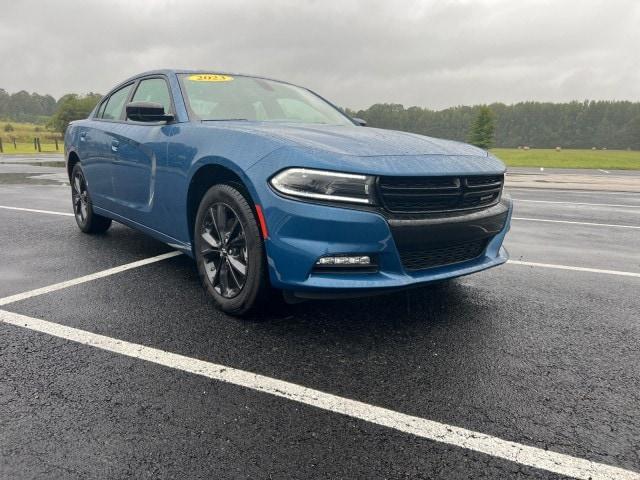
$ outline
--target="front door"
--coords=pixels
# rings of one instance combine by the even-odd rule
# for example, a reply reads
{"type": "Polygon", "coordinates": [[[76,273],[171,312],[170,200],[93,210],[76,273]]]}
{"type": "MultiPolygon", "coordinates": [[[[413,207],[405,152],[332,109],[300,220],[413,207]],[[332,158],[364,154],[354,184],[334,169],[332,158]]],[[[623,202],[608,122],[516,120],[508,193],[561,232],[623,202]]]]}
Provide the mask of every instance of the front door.
{"type": "MultiPolygon", "coordinates": [[[[152,216],[154,205],[157,168],[165,162],[167,151],[167,133],[173,127],[158,123],[147,123],[128,121],[116,126],[112,131],[114,141],[113,148],[112,180],[117,213],[146,226],[153,227],[152,216]]],[[[168,85],[164,78],[156,77],[144,79],[140,81],[132,98],[131,102],[142,101],[163,104],[166,113],[172,111],[168,85]]]]}

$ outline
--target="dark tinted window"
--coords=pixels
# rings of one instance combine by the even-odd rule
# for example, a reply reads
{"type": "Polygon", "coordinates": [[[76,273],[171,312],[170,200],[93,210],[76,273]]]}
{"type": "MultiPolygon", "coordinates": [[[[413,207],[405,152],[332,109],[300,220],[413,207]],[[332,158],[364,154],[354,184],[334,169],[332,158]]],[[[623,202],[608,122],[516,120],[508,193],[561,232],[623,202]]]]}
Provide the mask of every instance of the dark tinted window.
{"type": "Polygon", "coordinates": [[[132,84],[124,87],[112,94],[107,101],[101,118],[112,120],[121,120],[125,103],[133,86],[132,84]]]}
{"type": "Polygon", "coordinates": [[[152,78],[152,79],[141,80],[132,100],[133,101],[140,101],[158,103],[164,106],[165,112],[171,112],[171,103],[169,91],[166,81],[161,78],[152,78]]]}

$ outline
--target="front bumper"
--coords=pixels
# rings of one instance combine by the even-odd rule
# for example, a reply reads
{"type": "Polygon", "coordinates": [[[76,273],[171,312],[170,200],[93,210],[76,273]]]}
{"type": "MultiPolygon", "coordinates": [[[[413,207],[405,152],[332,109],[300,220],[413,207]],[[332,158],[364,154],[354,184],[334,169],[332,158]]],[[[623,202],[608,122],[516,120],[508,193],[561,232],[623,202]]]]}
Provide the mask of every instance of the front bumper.
{"type": "Polygon", "coordinates": [[[353,296],[373,294],[466,275],[502,264],[509,258],[502,244],[510,225],[512,207],[510,199],[505,195],[497,205],[480,211],[426,218],[391,217],[378,211],[356,209],[310,203],[284,198],[267,188],[262,194],[262,204],[269,232],[266,246],[271,284],[275,287],[286,290],[301,298],[353,296]],[[485,247],[480,255],[470,260],[419,270],[409,270],[403,266],[399,249],[413,248],[417,246],[427,249],[431,246],[469,241],[477,238],[486,239],[485,247]],[[356,273],[314,273],[313,267],[320,256],[341,255],[374,255],[379,267],[378,272],[356,273]]]}

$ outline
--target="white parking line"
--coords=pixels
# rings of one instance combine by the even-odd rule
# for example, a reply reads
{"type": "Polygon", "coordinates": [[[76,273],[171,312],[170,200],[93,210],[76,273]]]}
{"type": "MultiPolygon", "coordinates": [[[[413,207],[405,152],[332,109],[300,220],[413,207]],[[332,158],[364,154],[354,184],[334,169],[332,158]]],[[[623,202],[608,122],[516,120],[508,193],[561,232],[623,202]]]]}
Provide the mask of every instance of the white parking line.
{"type": "Polygon", "coordinates": [[[608,171],[603,169],[599,169],[597,170],[606,174],[610,174],[610,171],[608,171]]]}
{"type": "Polygon", "coordinates": [[[586,225],[590,226],[611,227],[623,228],[636,229],[640,229],[640,226],[636,226],[615,224],[609,224],[586,222],[571,221],[561,220],[543,219],[523,217],[512,217],[512,220],[530,221],[539,222],[543,222],[558,223],[567,224],[586,225]]]}
{"type": "Polygon", "coordinates": [[[623,271],[600,269],[584,267],[571,266],[555,264],[551,264],[531,262],[512,260],[508,260],[507,264],[527,266],[544,268],[565,270],[585,272],[602,274],[624,276],[635,277],[640,278],[640,273],[623,271]]]}
{"type": "Polygon", "coordinates": [[[12,325],[137,359],[246,388],[343,415],[430,440],[478,452],[517,463],[571,477],[594,480],[601,479],[640,480],[639,473],[551,451],[525,445],[466,429],[406,414],[327,393],[299,385],[246,371],[185,356],[101,335],[43,320],[0,310],[0,321],[12,325]]]}
{"type": "Polygon", "coordinates": [[[181,252],[175,251],[137,261],[73,279],[40,288],[25,292],[6,297],[0,299],[0,306],[5,305],[40,295],[46,294],[55,291],[119,273],[132,269],[181,255],[181,252]]]}
{"type": "Polygon", "coordinates": [[[592,206],[611,207],[636,208],[640,208],[640,205],[616,204],[589,203],[583,202],[557,201],[540,200],[522,199],[513,199],[514,201],[519,202],[533,203],[554,204],[567,204],[571,205],[592,206]]]}
{"type": "Polygon", "coordinates": [[[0,205],[0,209],[31,212],[36,213],[41,213],[54,215],[69,216],[73,217],[75,215],[72,213],[60,212],[54,211],[34,209],[25,208],[8,206],[4,206],[0,205]]]}

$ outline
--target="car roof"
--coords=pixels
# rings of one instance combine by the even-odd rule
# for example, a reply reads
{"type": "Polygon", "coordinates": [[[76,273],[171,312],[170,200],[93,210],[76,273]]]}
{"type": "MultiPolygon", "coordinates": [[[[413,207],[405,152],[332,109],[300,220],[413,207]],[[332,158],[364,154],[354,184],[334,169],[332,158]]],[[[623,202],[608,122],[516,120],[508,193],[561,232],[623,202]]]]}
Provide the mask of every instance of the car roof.
{"type": "Polygon", "coordinates": [[[224,71],[213,69],[199,69],[195,70],[187,69],[157,69],[136,74],[119,83],[118,86],[135,80],[142,77],[153,75],[167,75],[174,74],[178,75],[185,74],[208,74],[206,73],[214,74],[236,76],[240,76],[268,80],[295,86],[302,88],[307,88],[289,82],[264,76],[224,71]]]}

